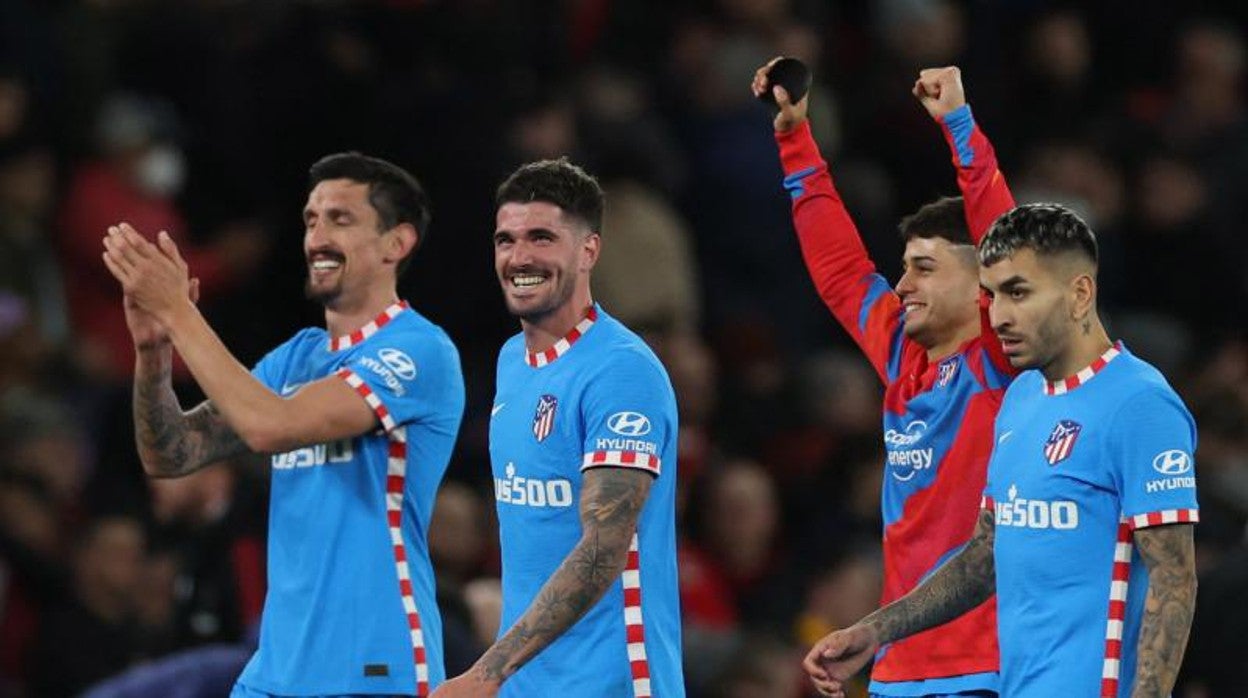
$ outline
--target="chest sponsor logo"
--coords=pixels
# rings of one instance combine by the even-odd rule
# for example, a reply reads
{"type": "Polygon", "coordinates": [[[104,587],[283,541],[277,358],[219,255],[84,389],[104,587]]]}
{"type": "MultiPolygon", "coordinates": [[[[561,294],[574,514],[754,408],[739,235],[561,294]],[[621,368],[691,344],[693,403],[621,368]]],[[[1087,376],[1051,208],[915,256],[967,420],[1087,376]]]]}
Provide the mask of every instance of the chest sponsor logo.
{"type": "Polygon", "coordinates": [[[1055,427],[1044,444],[1043,453],[1050,466],[1054,466],[1068,458],[1073,451],[1082,428],[1080,424],[1072,420],[1060,420],[1055,427]]]}
{"type": "Polygon", "coordinates": [[[1190,474],[1193,467],[1193,459],[1185,450],[1173,449],[1158,453],[1153,460],[1152,467],[1160,474],[1170,476],[1164,478],[1151,480],[1145,483],[1146,492],[1150,494],[1179,489],[1194,489],[1196,485],[1194,474],[1190,474]]]}
{"type": "Polygon", "coordinates": [[[515,506],[564,508],[572,506],[573,501],[571,481],[563,478],[553,479],[544,479],[528,478],[516,475],[516,468],[513,462],[508,462],[504,469],[504,478],[494,478],[496,501],[515,506]]]}
{"type": "Polygon", "coordinates": [[[377,357],[369,356],[363,356],[357,361],[360,366],[367,369],[378,376],[386,387],[395,395],[401,397],[407,393],[402,381],[415,378],[416,370],[414,362],[404,353],[396,349],[387,348],[379,351],[377,357]]]}
{"type": "Polygon", "coordinates": [[[629,437],[641,436],[649,433],[652,428],[650,420],[644,414],[628,411],[615,413],[607,419],[607,426],[612,432],[629,437]]]}
{"type": "Polygon", "coordinates": [[[281,470],[314,467],[329,464],[347,463],[353,461],[353,448],[352,441],[348,439],[324,444],[318,444],[271,456],[271,465],[274,470],[281,470]]]}
{"type": "Polygon", "coordinates": [[[922,420],[914,420],[909,423],[903,432],[892,429],[885,431],[886,456],[891,475],[895,480],[903,482],[911,480],[918,472],[932,468],[933,459],[933,447],[920,447],[928,425],[922,420]]]}
{"type": "Polygon", "coordinates": [[[1031,499],[1020,497],[1016,485],[1012,484],[1008,491],[1008,501],[996,501],[994,508],[994,518],[996,526],[1003,527],[1038,529],[1069,530],[1077,528],[1079,521],[1079,511],[1076,503],[1068,500],[1053,500],[1031,499]]]}
{"type": "Polygon", "coordinates": [[[415,362],[406,354],[400,350],[393,348],[384,348],[378,351],[378,358],[401,379],[409,381],[415,379],[417,371],[415,362]]]}
{"type": "Polygon", "coordinates": [[[540,397],[535,411],[532,432],[539,443],[545,440],[552,431],[557,407],[557,399],[554,395],[545,394],[540,397]]]}
{"type": "Polygon", "coordinates": [[[942,388],[948,385],[955,376],[960,363],[959,358],[955,356],[941,362],[938,367],[937,379],[936,386],[942,388]]]}

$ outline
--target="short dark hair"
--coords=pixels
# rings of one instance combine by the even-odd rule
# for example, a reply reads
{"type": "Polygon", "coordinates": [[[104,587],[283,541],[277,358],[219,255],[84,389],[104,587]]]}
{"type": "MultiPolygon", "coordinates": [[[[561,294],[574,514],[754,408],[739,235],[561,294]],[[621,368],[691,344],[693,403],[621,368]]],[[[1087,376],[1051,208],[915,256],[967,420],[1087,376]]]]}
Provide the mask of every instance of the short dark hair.
{"type": "Polygon", "coordinates": [[[378,215],[380,233],[404,223],[412,224],[417,233],[417,241],[411,252],[398,264],[397,273],[402,276],[416,250],[426,241],[432,216],[430,199],[418,180],[404,169],[386,160],[351,151],[327,155],[312,165],[309,171],[309,190],[325,180],[344,179],[369,185],[368,200],[378,215]]]}
{"type": "Polygon", "coordinates": [[[974,245],[966,220],[964,201],[962,197],[942,197],[924,205],[912,214],[902,219],[899,225],[899,230],[903,241],[907,242],[916,237],[925,239],[939,237],[958,245],[974,245]]]}
{"type": "Polygon", "coordinates": [[[1070,209],[1060,204],[1048,203],[1035,203],[1018,206],[999,217],[982,240],[979,247],[979,258],[982,265],[990,266],[1022,249],[1031,249],[1038,255],[1049,256],[1066,253],[1073,253],[1084,257],[1094,265],[1098,265],[1098,247],[1095,235],[1085,221],[1070,209]]]}
{"type": "Polygon", "coordinates": [[[597,180],[580,167],[572,163],[565,157],[554,160],[543,160],[524,164],[504,180],[497,190],[495,204],[500,207],[507,203],[525,203],[541,201],[556,205],[566,213],[574,216],[586,223],[593,232],[601,233],[605,196],[597,180]]]}

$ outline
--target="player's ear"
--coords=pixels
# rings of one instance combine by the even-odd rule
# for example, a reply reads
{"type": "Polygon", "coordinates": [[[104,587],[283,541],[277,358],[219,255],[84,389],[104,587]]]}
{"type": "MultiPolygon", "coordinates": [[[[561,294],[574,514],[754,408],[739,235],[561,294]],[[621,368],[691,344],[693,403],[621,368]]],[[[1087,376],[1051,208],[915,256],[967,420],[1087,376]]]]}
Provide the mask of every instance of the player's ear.
{"type": "Polygon", "coordinates": [[[601,251],[601,236],[596,232],[591,231],[585,235],[581,243],[581,254],[580,271],[587,272],[591,270],[595,266],[601,251]]]}
{"type": "Polygon", "coordinates": [[[409,255],[418,242],[419,234],[411,223],[404,222],[399,224],[390,230],[386,242],[386,260],[396,262],[403,259],[409,255]]]}
{"type": "Polygon", "coordinates": [[[1096,298],[1096,282],[1094,276],[1086,273],[1075,275],[1071,282],[1070,291],[1072,303],[1071,308],[1072,316],[1075,321],[1081,321],[1095,310],[1096,298]]]}

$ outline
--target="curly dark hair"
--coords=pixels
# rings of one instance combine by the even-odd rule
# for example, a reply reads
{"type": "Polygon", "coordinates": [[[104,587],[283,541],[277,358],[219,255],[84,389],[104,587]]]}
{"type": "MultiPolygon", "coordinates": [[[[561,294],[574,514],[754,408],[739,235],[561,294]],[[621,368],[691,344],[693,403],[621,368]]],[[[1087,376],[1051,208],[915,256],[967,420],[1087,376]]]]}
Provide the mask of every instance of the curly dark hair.
{"type": "Polygon", "coordinates": [[[990,266],[1022,249],[1031,249],[1038,255],[1048,256],[1073,253],[1084,257],[1095,266],[1098,262],[1098,244],[1094,234],[1086,223],[1075,213],[1063,205],[1051,203],[1036,203],[1019,206],[1002,215],[991,227],[979,245],[979,257],[981,265],[990,266]]]}

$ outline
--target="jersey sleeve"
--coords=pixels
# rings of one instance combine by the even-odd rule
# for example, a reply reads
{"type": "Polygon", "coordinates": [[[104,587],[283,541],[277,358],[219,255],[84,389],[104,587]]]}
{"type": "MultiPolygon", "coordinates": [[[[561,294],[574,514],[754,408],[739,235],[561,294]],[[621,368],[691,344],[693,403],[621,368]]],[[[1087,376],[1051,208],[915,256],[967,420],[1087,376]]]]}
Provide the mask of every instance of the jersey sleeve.
{"type": "MultiPolygon", "coordinates": [[[[1004,176],[1000,170],[992,144],[976,123],[969,105],[964,105],[938,120],[943,134],[950,148],[960,190],[963,197],[965,214],[969,232],[974,243],[978,245],[996,219],[1016,205],[1004,176]]],[[[981,336],[985,337],[984,348],[991,367],[1007,380],[1018,373],[1010,364],[991,326],[988,313],[988,299],[986,294],[980,293],[981,336]]]]}
{"type": "Polygon", "coordinates": [[[959,187],[964,199],[968,226],[972,239],[977,245],[997,218],[1015,206],[1014,199],[1000,170],[992,144],[976,123],[969,105],[964,105],[938,120],[951,151],[959,187]]]}
{"type": "Polygon", "coordinates": [[[1107,460],[1113,469],[1110,476],[1120,495],[1123,514],[1133,529],[1172,523],[1195,523],[1198,519],[1194,457],[1196,432],[1194,420],[1177,396],[1170,391],[1150,390],[1131,397],[1119,409],[1112,424],[1111,451],[1107,460]]]}
{"type": "MultiPolygon", "coordinates": [[[[455,382],[462,386],[462,374],[457,353],[447,338],[402,332],[382,342],[369,342],[353,350],[336,374],[360,395],[377,416],[387,433],[405,424],[421,421],[454,408],[456,394],[455,382]]],[[[462,411],[462,387],[458,392],[458,401],[462,411]]]]}
{"type": "Polygon", "coordinates": [[[792,200],[792,215],[804,261],[821,299],[866,355],[884,382],[894,380],[898,371],[899,344],[905,340],[901,332],[900,301],[870,259],[856,227],[836,189],[826,163],[821,156],[811,134],[808,121],[791,130],[776,133],[784,175],[784,185],[792,200]]]}
{"type": "Polygon", "coordinates": [[[581,405],[584,434],[582,471],[600,467],[617,467],[639,469],[659,477],[662,468],[661,455],[675,450],[666,448],[676,436],[677,428],[673,390],[665,374],[653,363],[640,354],[627,354],[617,358],[587,386],[581,405]]]}

